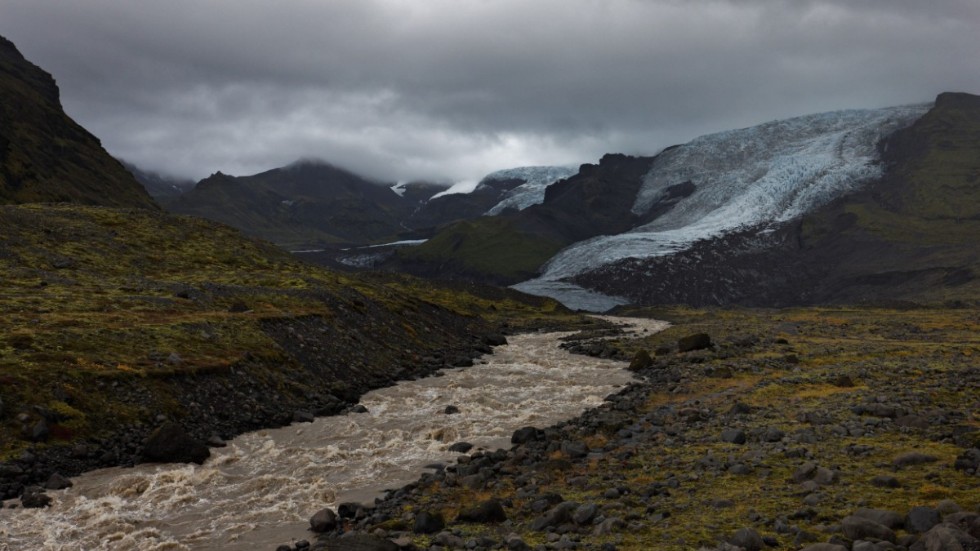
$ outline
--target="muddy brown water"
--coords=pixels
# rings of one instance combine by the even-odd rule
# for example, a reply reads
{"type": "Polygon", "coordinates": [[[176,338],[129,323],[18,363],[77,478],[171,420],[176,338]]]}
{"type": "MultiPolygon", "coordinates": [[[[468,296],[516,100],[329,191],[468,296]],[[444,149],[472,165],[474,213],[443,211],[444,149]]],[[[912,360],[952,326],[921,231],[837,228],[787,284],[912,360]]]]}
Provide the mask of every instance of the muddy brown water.
{"type": "MultiPolygon", "coordinates": [[[[74,478],[72,489],[48,492],[54,499],[50,509],[0,509],[0,550],[41,549],[56,551],[101,550],[234,550],[269,549],[305,537],[309,516],[318,509],[347,501],[370,501],[384,491],[414,481],[432,463],[449,463],[458,455],[447,450],[454,442],[465,441],[488,450],[509,446],[511,432],[527,424],[542,427],[576,416],[633,380],[622,362],[572,355],[558,347],[560,338],[570,333],[536,333],[509,337],[509,345],[498,347],[469,368],[444,370],[440,375],[372,391],[360,400],[369,412],[322,418],[314,422],[248,433],[231,440],[226,448],[216,449],[203,465],[144,465],[95,471],[74,478]],[[458,406],[460,413],[447,416],[443,411],[448,404],[458,406]]],[[[654,320],[604,318],[632,326],[632,332],[647,333],[662,330],[668,324],[654,320]]]]}

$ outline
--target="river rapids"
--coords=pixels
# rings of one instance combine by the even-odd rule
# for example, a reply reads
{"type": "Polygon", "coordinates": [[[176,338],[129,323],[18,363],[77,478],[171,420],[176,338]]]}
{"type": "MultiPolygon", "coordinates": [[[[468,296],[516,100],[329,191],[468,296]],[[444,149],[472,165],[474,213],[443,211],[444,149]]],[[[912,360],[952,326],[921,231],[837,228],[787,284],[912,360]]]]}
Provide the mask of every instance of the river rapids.
{"type": "MultiPolygon", "coordinates": [[[[98,470],[74,478],[70,489],[49,492],[53,499],[50,509],[0,508],[0,550],[41,549],[56,551],[101,550],[231,550],[272,549],[306,535],[309,517],[314,511],[346,501],[366,501],[414,480],[430,465],[450,462],[458,455],[447,449],[460,440],[488,450],[509,446],[509,436],[518,428],[529,425],[544,427],[576,416],[633,380],[622,362],[572,355],[558,347],[561,338],[571,333],[533,333],[508,337],[510,343],[481,358],[474,367],[444,370],[438,375],[366,393],[361,401],[368,412],[320,418],[314,422],[244,434],[228,442],[227,447],[214,450],[204,465],[164,464],[98,470]],[[459,414],[444,414],[449,404],[459,408],[459,414]]],[[[668,324],[654,320],[603,318],[628,326],[636,334],[660,331],[668,324]]]]}

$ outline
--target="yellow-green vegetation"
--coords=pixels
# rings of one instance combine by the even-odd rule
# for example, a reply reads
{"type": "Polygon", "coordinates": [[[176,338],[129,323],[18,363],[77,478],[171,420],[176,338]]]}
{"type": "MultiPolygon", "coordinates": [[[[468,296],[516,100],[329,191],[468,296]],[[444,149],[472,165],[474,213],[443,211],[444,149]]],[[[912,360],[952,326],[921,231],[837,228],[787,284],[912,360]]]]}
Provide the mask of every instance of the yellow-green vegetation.
{"type": "Polygon", "coordinates": [[[542,264],[562,248],[563,243],[521,230],[508,217],[485,217],[470,221],[461,221],[440,232],[433,238],[419,246],[399,250],[398,254],[406,261],[418,260],[442,266],[445,270],[475,274],[494,280],[511,283],[535,276],[542,264]]]}
{"type": "Polygon", "coordinates": [[[616,343],[625,352],[662,349],[653,369],[655,383],[645,388],[626,418],[635,438],[621,438],[617,433],[622,423],[605,430],[591,425],[568,430],[566,438],[584,442],[600,455],[575,461],[556,450],[542,462],[526,462],[521,469],[505,464],[484,489],[476,490],[436,481],[421,494],[426,497],[409,509],[437,509],[451,519],[457,510],[493,496],[508,503],[507,514],[516,526],[465,524],[465,533],[500,538],[513,531],[529,543],[542,542],[543,534],[529,529],[538,515],[527,508],[536,497],[556,492],[566,501],[597,504],[603,516],[623,518],[628,526],[597,536],[589,525],[580,537],[583,544],[613,543],[621,550],[682,550],[715,545],[746,526],[778,541],[780,548],[791,548],[800,530],[814,541],[827,541],[842,518],[863,507],[892,510],[904,515],[911,507],[952,500],[968,511],[980,508],[976,476],[951,466],[966,447],[980,445],[980,372],[980,312],[975,309],[893,310],[837,307],[778,310],[695,309],[679,307],[632,312],[673,322],[667,331],[634,341],[616,343]],[[699,331],[710,334],[715,349],[676,353],[677,339],[699,331]],[[807,461],[834,473],[834,479],[807,487],[799,473],[807,461]],[[732,428],[744,431],[749,442],[739,445],[720,438],[721,431],[732,428]],[[902,464],[900,458],[914,452],[931,458],[928,462],[902,464]],[[873,480],[879,476],[894,476],[900,486],[891,488],[873,480]],[[612,499],[603,495],[608,488],[627,488],[627,494],[612,499]],[[527,478],[534,481],[533,492],[527,493],[527,478]]]}
{"type": "Polygon", "coordinates": [[[416,343],[418,355],[438,344],[429,341],[446,330],[432,327],[443,319],[459,319],[476,324],[484,323],[477,316],[537,323],[542,317],[575,318],[552,302],[522,303],[506,292],[489,298],[459,290],[448,290],[408,277],[362,277],[332,272],[300,261],[269,243],[248,239],[232,228],[199,219],[166,215],[161,212],[61,205],[0,206],[0,396],[4,408],[0,422],[0,460],[31,445],[21,437],[18,415],[26,412],[34,423],[40,410],[58,420],[51,428],[51,442],[56,443],[97,436],[123,423],[146,420],[162,409],[179,416],[171,379],[226,373],[239,364],[249,363],[252,377],[267,379],[274,388],[289,388],[301,379],[301,367],[263,327],[269,320],[296,320],[312,316],[336,327],[335,339],[350,339],[329,344],[360,361],[385,365],[405,356],[400,343],[416,343]],[[382,334],[375,335],[388,356],[372,359],[363,355],[353,333],[367,329],[371,315],[382,334]],[[119,399],[113,386],[133,381],[150,390],[150,398],[143,402],[119,399]],[[357,326],[348,326],[351,319],[365,319],[357,326]]]}

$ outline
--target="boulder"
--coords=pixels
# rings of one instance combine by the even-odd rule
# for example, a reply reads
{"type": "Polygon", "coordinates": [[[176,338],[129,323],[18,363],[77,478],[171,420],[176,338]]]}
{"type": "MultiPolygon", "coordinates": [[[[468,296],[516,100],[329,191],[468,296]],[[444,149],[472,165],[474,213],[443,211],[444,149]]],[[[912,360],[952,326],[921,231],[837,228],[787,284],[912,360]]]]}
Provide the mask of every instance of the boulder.
{"type": "Polygon", "coordinates": [[[925,533],[935,526],[940,523],[940,517],[938,511],[934,508],[926,506],[918,506],[912,508],[907,515],[905,525],[906,529],[911,533],[925,533]]]}
{"type": "Polygon", "coordinates": [[[21,503],[24,508],[41,508],[49,506],[52,500],[51,497],[44,493],[43,489],[36,486],[28,486],[24,491],[21,497],[21,503]]]}
{"type": "Polygon", "coordinates": [[[678,340],[678,352],[685,352],[706,349],[711,346],[711,340],[709,335],[705,333],[698,333],[683,337],[678,340]]]}
{"type": "Polygon", "coordinates": [[[489,334],[484,337],[484,341],[486,345],[493,346],[499,346],[509,344],[505,336],[501,334],[489,334]]]}
{"type": "Polygon", "coordinates": [[[639,371],[650,368],[653,364],[653,360],[648,351],[642,348],[641,350],[637,351],[632,360],[628,368],[631,371],[639,371]]]}
{"type": "Polygon", "coordinates": [[[422,511],[416,514],[413,528],[413,532],[417,534],[433,534],[445,529],[445,521],[441,514],[437,512],[422,511]]]}
{"type": "Polygon", "coordinates": [[[746,433],[740,429],[729,428],[723,430],[720,437],[722,442],[737,444],[745,444],[746,440],[746,433]]]}
{"type": "Polygon", "coordinates": [[[314,414],[311,412],[303,410],[298,410],[293,413],[292,418],[292,422],[297,423],[310,423],[314,422],[315,418],[314,414]]]}
{"type": "Polygon", "coordinates": [[[765,545],[760,535],[752,528],[743,527],[735,532],[735,533],[728,541],[733,545],[742,548],[746,551],[761,551],[765,545]]]}
{"type": "Polygon", "coordinates": [[[337,516],[335,512],[327,507],[317,512],[310,518],[311,530],[318,533],[326,532],[334,530],[337,525],[337,516]]]}
{"type": "Polygon", "coordinates": [[[841,523],[843,532],[846,537],[851,540],[873,539],[887,541],[894,543],[897,541],[895,533],[886,526],[865,518],[852,515],[844,518],[841,523]]]}
{"type": "Polygon", "coordinates": [[[494,498],[481,502],[470,508],[461,511],[457,517],[457,522],[486,523],[499,523],[507,520],[506,514],[500,501],[494,498]]]}
{"type": "Polygon", "coordinates": [[[50,476],[45,484],[45,489],[54,490],[62,490],[70,487],[74,484],[63,476],[57,473],[55,473],[50,476]]]}
{"type": "Polygon", "coordinates": [[[544,531],[549,528],[555,528],[563,524],[567,524],[573,521],[573,515],[580,505],[574,502],[564,502],[557,505],[548,511],[542,516],[534,520],[530,525],[530,529],[534,531],[544,531]]]}
{"type": "Polygon", "coordinates": [[[461,441],[453,444],[448,448],[448,451],[456,453],[466,453],[472,449],[473,445],[470,443],[461,441]]]}
{"type": "Polygon", "coordinates": [[[511,443],[517,445],[540,439],[543,435],[543,432],[538,428],[531,426],[527,426],[516,430],[512,435],[511,439],[511,443]]]}
{"type": "Polygon", "coordinates": [[[317,548],[327,551],[399,551],[399,546],[389,540],[368,534],[352,532],[339,538],[329,538],[321,540],[317,548]]]}
{"type": "Polygon", "coordinates": [[[892,530],[901,529],[904,525],[904,517],[896,512],[887,510],[879,509],[861,508],[854,512],[854,516],[867,519],[887,527],[892,530]]]}
{"type": "Polygon", "coordinates": [[[954,525],[948,524],[941,524],[933,527],[922,536],[916,543],[911,546],[910,551],[973,551],[980,550],[980,540],[964,532],[954,525]]]}
{"type": "Polygon", "coordinates": [[[204,443],[188,435],[180,425],[172,422],[167,422],[154,431],[147,440],[141,455],[141,462],[190,462],[201,464],[210,456],[210,451],[204,443]]]}

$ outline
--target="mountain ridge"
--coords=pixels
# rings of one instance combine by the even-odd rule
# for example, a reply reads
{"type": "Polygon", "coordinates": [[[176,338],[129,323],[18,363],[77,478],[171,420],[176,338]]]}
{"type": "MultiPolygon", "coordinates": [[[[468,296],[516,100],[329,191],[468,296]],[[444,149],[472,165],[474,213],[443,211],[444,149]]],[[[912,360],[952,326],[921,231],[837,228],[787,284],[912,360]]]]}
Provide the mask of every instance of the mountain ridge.
{"type": "Polygon", "coordinates": [[[103,150],[100,141],[65,114],[60,102],[60,92],[53,76],[25,59],[13,43],[0,35],[0,95],[4,100],[0,105],[0,204],[13,204],[34,202],[64,202],[84,204],[157,209],[156,203],[127,170],[103,150]]]}

